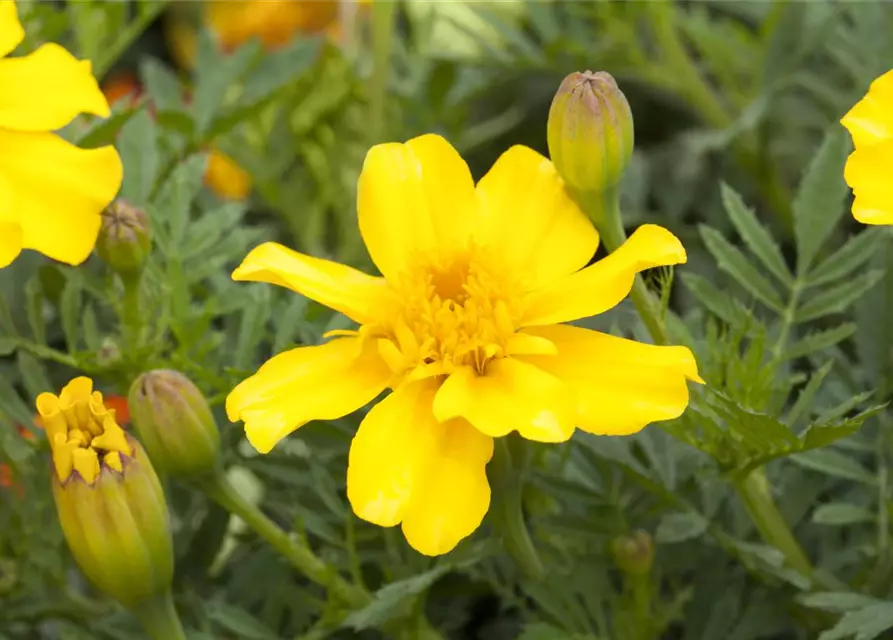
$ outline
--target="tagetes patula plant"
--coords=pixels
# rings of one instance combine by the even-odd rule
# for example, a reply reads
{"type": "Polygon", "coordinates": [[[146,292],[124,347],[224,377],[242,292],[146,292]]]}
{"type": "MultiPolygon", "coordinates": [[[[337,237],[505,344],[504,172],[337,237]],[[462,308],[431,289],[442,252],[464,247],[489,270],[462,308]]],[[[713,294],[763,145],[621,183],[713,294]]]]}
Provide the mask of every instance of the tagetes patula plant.
{"type": "Polygon", "coordinates": [[[893,145],[893,69],[873,81],[867,94],[840,120],[851,134],[855,149],[848,159],[845,168],[845,179],[853,190],[855,198],[852,209],[855,219],[862,223],[876,225],[889,225],[893,224],[893,145]]]}
{"type": "Polygon", "coordinates": [[[93,75],[89,61],[80,61],[57,44],[44,44],[28,55],[14,58],[8,57],[24,38],[24,31],[18,19],[16,5],[12,0],[0,0],[0,149],[0,267],[8,266],[24,249],[31,249],[62,262],[75,265],[84,261],[93,250],[101,224],[100,212],[117,194],[123,175],[121,160],[112,146],[86,150],[69,143],[52,132],[66,126],[81,112],[106,117],[111,111],[93,75]]]}
{"type": "Polygon", "coordinates": [[[260,281],[286,286],[348,316],[361,326],[355,331],[332,331],[325,345],[296,348],[274,357],[230,393],[225,404],[230,420],[243,420],[249,441],[264,454],[285,436],[311,420],[334,420],[364,406],[388,388],[392,390],[363,420],[350,448],[346,493],[357,516],[384,527],[400,524],[410,545],[427,556],[446,553],[478,527],[489,507],[490,493],[485,468],[493,453],[493,439],[516,431],[529,440],[554,443],[569,440],[576,427],[595,434],[632,434],[651,422],[679,417],[690,399],[686,380],[699,380],[695,360],[687,347],[647,345],[562,323],[609,311],[628,295],[638,271],[687,261],[678,238],[660,226],[642,225],[617,252],[587,267],[598,246],[598,232],[568,196],[550,160],[520,145],[506,151],[476,187],[465,162],[444,138],[429,134],[402,144],[381,144],[368,151],[358,184],[359,229],[372,258],[384,277],[374,277],[340,264],[304,255],[270,242],[255,248],[233,274],[235,280],[260,281]]]}
{"type": "Polygon", "coordinates": [[[136,608],[147,601],[168,594],[173,575],[173,556],[168,514],[161,485],[149,459],[137,441],[120,427],[115,410],[107,407],[101,393],[94,390],[90,378],[78,377],[65,386],[58,395],[49,392],[38,395],[36,406],[52,452],[52,489],[59,519],[67,543],[80,568],[100,589],[129,608],[136,608]]]}

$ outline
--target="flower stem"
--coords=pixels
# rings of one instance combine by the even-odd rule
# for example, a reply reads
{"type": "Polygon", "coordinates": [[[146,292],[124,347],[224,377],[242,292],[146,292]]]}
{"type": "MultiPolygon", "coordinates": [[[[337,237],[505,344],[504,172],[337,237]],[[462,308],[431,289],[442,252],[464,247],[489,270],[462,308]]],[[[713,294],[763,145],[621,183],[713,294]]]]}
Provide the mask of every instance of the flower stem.
{"type": "Polygon", "coordinates": [[[334,569],[321,560],[304,544],[295,540],[287,533],[266,516],[255,506],[242,497],[221,472],[203,479],[199,484],[207,495],[233,514],[239,517],[260,536],[287,559],[291,565],[312,581],[327,588],[340,600],[352,608],[358,608],[368,603],[370,597],[363,590],[348,583],[339,576],[334,569]]]}
{"type": "MultiPolygon", "coordinates": [[[[599,232],[602,241],[610,253],[616,251],[627,239],[622,222],[619,203],[619,191],[616,187],[603,191],[574,192],[572,195],[582,209],[592,220],[599,232]]],[[[636,276],[631,290],[630,297],[641,319],[655,343],[659,345],[669,344],[669,337],[662,317],[658,300],[648,289],[640,276],[636,276]]]]}
{"type": "Polygon", "coordinates": [[[121,318],[125,339],[125,343],[130,351],[139,348],[139,338],[141,327],[140,291],[141,279],[140,272],[131,274],[120,274],[124,290],[122,304],[122,314],[121,318]]]}
{"type": "Polygon", "coordinates": [[[811,580],[813,576],[813,569],[809,560],[784,519],[771,496],[769,486],[762,468],[758,468],[734,484],[743,500],[750,516],[764,541],[775,547],[784,554],[788,566],[811,580]]]}
{"type": "Polygon", "coordinates": [[[514,455],[507,441],[510,436],[495,439],[494,455],[489,469],[494,492],[493,525],[501,535],[507,551],[514,561],[529,579],[538,580],[544,576],[544,567],[525,523],[522,504],[522,485],[521,475],[522,465],[518,464],[520,456],[514,455]]]}
{"type": "Polygon", "coordinates": [[[132,608],[132,612],[140,621],[149,637],[153,640],[186,640],[186,636],[178,615],[174,607],[170,592],[148,600],[132,608]]]}

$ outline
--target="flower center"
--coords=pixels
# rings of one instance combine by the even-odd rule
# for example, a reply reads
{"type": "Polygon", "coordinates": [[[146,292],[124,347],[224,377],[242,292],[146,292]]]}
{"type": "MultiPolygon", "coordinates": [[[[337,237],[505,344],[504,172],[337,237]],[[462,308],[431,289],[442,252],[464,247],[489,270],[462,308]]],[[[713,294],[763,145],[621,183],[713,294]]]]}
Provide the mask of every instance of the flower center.
{"type": "Polygon", "coordinates": [[[481,373],[489,360],[505,356],[508,341],[514,334],[520,314],[520,298],[516,284],[508,277],[492,268],[481,253],[471,251],[469,255],[445,265],[433,265],[419,270],[412,281],[407,283],[400,293],[404,303],[403,311],[392,325],[389,338],[380,341],[378,349],[395,373],[421,377],[446,374],[461,366],[473,366],[481,373]]]}
{"type": "Polygon", "coordinates": [[[76,471],[87,484],[92,485],[98,477],[103,466],[123,473],[123,456],[132,456],[133,452],[124,432],[116,422],[114,412],[106,409],[100,392],[92,390],[92,381],[88,378],[75,378],[64,388],[59,396],[49,393],[42,393],[37,399],[37,407],[51,446],[55,469],[60,482],[64,482],[76,471]]]}

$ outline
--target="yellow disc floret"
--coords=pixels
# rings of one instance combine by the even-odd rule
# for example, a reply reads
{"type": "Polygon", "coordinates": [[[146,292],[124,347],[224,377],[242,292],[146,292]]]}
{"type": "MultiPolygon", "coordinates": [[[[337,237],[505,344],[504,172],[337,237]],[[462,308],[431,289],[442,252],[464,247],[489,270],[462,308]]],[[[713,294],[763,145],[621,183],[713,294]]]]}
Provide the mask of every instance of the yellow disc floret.
{"type": "Polygon", "coordinates": [[[87,377],[77,377],[65,386],[59,395],[43,392],[37,399],[37,407],[51,447],[54,465],[59,481],[64,483],[76,472],[89,486],[95,482],[103,466],[122,473],[126,457],[133,456],[133,451],[122,428],[117,424],[114,411],[105,407],[101,393],[93,390],[93,382],[87,377]]]}

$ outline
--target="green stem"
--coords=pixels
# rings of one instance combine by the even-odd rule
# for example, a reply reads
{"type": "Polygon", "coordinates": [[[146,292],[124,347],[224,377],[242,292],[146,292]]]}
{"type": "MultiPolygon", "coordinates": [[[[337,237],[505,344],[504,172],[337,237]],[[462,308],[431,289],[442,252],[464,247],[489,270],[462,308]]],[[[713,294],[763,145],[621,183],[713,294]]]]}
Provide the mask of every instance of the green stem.
{"type": "Polygon", "coordinates": [[[496,439],[493,459],[490,465],[490,471],[494,494],[493,524],[501,536],[507,551],[514,561],[529,579],[540,580],[545,574],[544,567],[525,523],[522,502],[522,491],[523,487],[520,475],[521,470],[507,443],[508,437],[496,439]]]}
{"type": "Polygon", "coordinates": [[[651,636],[652,621],[651,602],[650,577],[647,573],[646,575],[641,575],[629,576],[628,580],[632,598],[635,623],[635,636],[641,640],[648,640],[651,636]]]}
{"type": "Polygon", "coordinates": [[[255,506],[242,497],[222,474],[218,473],[200,482],[201,488],[214,500],[233,514],[238,516],[251,528],[289,561],[291,565],[312,581],[327,588],[340,600],[352,608],[362,607],[369,602],[369,597],[365,592],[342,579],[333,569],[314,554],[305,544],[298,542],[266,516],[255,506]]]}
{"type": "Polygon", "coordinates": [[[167,6],[171,0],[156,0],[152,3],[146,3],[138,16],[124,29],[113,43],[102,54],[93,64],[93,71],[96,78],[101,80],[118,59],[155,20],[167,6]]]}
{"type": "Polygon", "coordinates": [[[131,351],[138,348],[142,322],[140,303],[140,292],[141,276],[138,272],[134,273],[121,274],[124,291],[122,303],[122,321],[126,345],[131,351]]]}
{"type": "Polygon", "coordinates": [[[376,144],[382,141],[385,135],[386,113],[388,94],[388,80],[389,76],[397,5],[396,1],[389,0],[372,3],[372,45],[373,67],[369,90],[370,110],[370,122],[369,131],[371,144],[376,144]]]}
{"type": "Polygon", "coordinates": [[[813,579],[813,569],[809,560],[771,497],[770,489],[762,467],[751,472],[745,477],[735,482],[736,489],[743,500],[750,516],[764,541],[775,547],[784,554],[788,566],[809,579],[813,579]]]}
{"type": "Polygon", "coordinates": [[[179,618],[173,604],[170,592],[167,592],[163,595],[146,601],[132,608],[132,612],[140,621],[149,637],[153,640],[186,640],[186,636],[179,618]]]}
{"type": "MultiPolygon", "coordinates": [[[[573,193],[574,198],[586,214],[592,219],[598,230],[602,241],[610,253],[616,251],[627,239],[622,222],[619,201],[619,189],[614,188],[599,192],[579,192],[573,193]]],[[[659,301],[648,289],[640,276],[636,276],[631,290],[630,297],[643,323],[656,344],[665,345],[670,342],[666,327],[662,317],[659,301]]]]}

